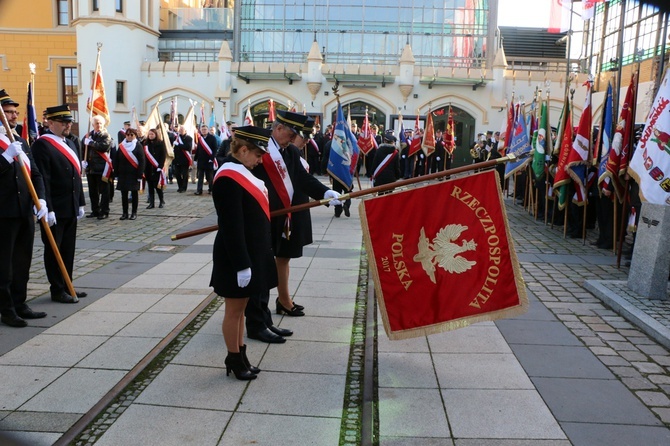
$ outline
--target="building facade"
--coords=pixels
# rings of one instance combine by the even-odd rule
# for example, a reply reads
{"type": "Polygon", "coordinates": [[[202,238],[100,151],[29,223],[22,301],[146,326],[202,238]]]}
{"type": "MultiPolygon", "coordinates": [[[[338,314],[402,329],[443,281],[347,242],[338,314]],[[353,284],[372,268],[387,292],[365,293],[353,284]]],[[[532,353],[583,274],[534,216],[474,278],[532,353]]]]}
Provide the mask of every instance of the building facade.
{"type": "Polygon", "coordinates": [[[6,90],[14,100],[21,104],[21,119],[24,115],[27,96],[27,84],[31,77],[30,65],[35,64],[34,87],[38,116],[46,106],[68,103],[76,109],[81,89],[76,48],[76,30],[71,25],[71,1],[32,0],[30,4],[32,11],[26,14],[26,2],[10,0],[0,2],[0,81],[0,88],[6,90]]]}
{"type": "MultiPolygon", "coordinates": [[[[625,90],[627,72],[639,61],[641,68],[638,120],[644,120],[664,49],[663,16],[649,7],[639,7],[636,2],[612,0],[599,6],[594,19],[585,23],[582,56],[578,61],[543,52],[539,34],[553,46],[566,45],[567,38],[538,30],[521,42],[521,51],[505,55],[505,38],[511,49],[513,37],[504,37],[497,25],[498,0],[411,0],[392,4],[379,0],[316,0],[311,4],[294,5],[282,0],[37,0],[36,15],[21,20],[20,0],[0,1],[0,36],[16,43],[1,50],[2,86],[20,99],[29,76],[21,65],[36,62],[36,102],[38,109],[66,101],[79,112],[80,134],[89,121],[85,112],[99,46],[106,93],[111,115],[112,134],[136,113],[143,120],[157,101],[162,114],[168,114],[172,98],[177,101],[179,114],[185,114],[191,100],[202,107],[207,122],[213,113],[218,124],[224,119],[242,123],[248,107],[257,125],[267,124],[268,103],[271,98],[279,108],[295,108],[330,124],[339,100],[356,121],[362,121],[367,110],[370,120],[385,128],[398,128],[401,116],[406,128],[413,128],[416,115],[423,122],[428,111],[433,111],[436,129],[445,127],[449,106],[455,115],[457,143],[456,163],[468,162],[468,150],[477,133],[502,129],[506,107],[512,99],[530,103],[538,91],[549,102],[552,120],[558,120],[568,81],[575,90],[574,107],[577,120],[584,100],[582,84],[592,72],[598,92],[615,73],[607,66],[612,51],[625,48],[621,72],[615,72],[625,90]],[[27,38],[37,39],[38,51],[25,51],[27,38]],[[625,11],[624,27],[616,10],[625,11]],[[615,37],[624,41],[612,47],[615,37]]],[[[594,106],[601,103],[595,93],[594,106]]]]}

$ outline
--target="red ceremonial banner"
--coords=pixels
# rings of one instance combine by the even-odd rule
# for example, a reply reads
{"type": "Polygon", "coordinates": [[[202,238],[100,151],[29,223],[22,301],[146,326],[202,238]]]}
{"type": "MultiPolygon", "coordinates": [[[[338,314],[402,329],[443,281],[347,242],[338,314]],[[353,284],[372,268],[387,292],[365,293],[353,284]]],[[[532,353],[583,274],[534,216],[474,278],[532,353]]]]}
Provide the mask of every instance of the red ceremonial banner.
{"type": "Polygon", "coordinates": [[[516,316],[525,313],[528,308],[527,295],[509,230],[498,179],[494,170],[484,172],[423,187],[384,195],[364,200],[359,207],[364,236],[377,296],[386,333],[391,340],[410,338],[461,328],[476,322],[516,316]]]}

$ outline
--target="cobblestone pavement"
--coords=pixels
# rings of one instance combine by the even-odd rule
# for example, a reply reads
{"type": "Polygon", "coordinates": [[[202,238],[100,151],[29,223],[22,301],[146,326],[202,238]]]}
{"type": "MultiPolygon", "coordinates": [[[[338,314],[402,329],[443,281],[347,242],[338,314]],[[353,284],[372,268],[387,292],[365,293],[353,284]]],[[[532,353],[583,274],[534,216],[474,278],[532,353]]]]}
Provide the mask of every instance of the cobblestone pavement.
{"type": "MultiPolygon", "coordinates": [[[[78,223],[77,245],[73,275],[74,281],[90,272],[98,269],[133,251],[149,249],[158,241],[176,233],[182,228],[213,213],[214,209],[210,195],[194,196],[195,184],[189,183],[189,188],[186,193],[177,193],[176,182],[167,186],[165,193],[166,206],[162,208],[146,209],[147,193],[140,195],[137,220],[118,221],[121,214],[121,201],[120,192],[115,192],[113,201],[110,205],[109,219],[83,218],[78,223]]],[[[36,232],[28,293],[28,300],[48,292],[49,286],[43,263],[43,245],[38,228],[36,232]]],[[[84,186],[87,204],[86,209],[87,215],[91,210],[87,184],[84,178],[84,186]]]]}
{"type": "MultiPolygon", "coordinates": [[[[592,247],[589,243],[597,238],[597,231],[591,231],[585,244],[581,240],[563,239],[561,227],[552,229],[541,221],[535,221],[519,206],[512,206],[508,199],[507,211],[520,260],[524,279],[529,290],[543,302],[583,344],[589,348],[609,370],[667,425],[670,426],[670,352],[635,326],[601,302],[583,287],[586,280],[625,281],[628,275],[628,267],[617,268],[614,253],[592,247]]],[[[636,302],[640,309],[666,325],[670,324],[670,301],[652,301],[636,298],[636,302]]]]}

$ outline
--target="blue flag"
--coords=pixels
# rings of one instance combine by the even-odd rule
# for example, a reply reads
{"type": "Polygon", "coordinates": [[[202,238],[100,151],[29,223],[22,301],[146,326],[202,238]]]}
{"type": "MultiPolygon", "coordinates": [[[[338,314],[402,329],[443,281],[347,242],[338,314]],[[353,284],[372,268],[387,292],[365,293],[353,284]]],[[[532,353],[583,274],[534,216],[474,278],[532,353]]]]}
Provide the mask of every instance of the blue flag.
{"type": "Polygon", "coordinates": [[[505,178],[509,177],[518,171],[524,169],[531,160],[529,156],[531,149],[530,143],[523,112],[519,111],[515,120],[510,141],[510,145],[507,150],[507,154],[513,153],[517,158],[517,160],[512,162],[507,162],[505,166],[505,178]]]}
{"type": "Polygon", "coordinates": [[[30,138],[31,142],[38,138],[38,127],[36,111],[34,105],[34,101],[32,87],[32,83],[30,82],[28,83],[27,104],[27,120],[28,134],[30,138]]]}
{"type": "Polygon", "coordinates": [[[405,134],[404,126],[402,120],[402,114],[399,119],[400,121],[399,138],[398,138],[400,142],[400,148],[402,149],[406,148],[409,144],[405,134]]]}
{"type": "MultiPolygon", "coordinates": [[[[604,115],[602,121],[602,126],[600,138],[600,147],[598,165],[598,172],[599,184],[607,180],[608,176],[606,168],[612,144],[613,116],[613,94],[611,82],[609,83],[607,90],[604,108],[604,115]]],[[[601,184],[601,188],[606,185],[601,184]]]]}
{"type": "Polygon", "coordinates": [[[337,117],[332,140],[327,169],[328,173],[348,190],[352,189],[354,173],[358,158],[359,150],[356,139],[346,121],[341,105],[338,102],[337,117]]]}

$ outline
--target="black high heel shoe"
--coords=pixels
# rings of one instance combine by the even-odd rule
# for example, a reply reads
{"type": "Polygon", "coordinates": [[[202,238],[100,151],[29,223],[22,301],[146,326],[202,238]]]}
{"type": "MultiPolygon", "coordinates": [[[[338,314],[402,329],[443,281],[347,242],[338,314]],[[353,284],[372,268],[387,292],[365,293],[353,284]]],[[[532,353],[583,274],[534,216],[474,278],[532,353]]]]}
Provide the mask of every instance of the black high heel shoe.
{"type": "MultiPolygon", "coordinates": [[[[299,305],[294,302],[293,307],[294,309],[303,311],[305,307],[301,305],[299,305]]],[[[278,302],[278,298],[276,298],[276,302],[278,302]]]]}
{"type": "Polygon", "coordinates": [[[241,353],[233,353],[229,352],[224,362],[226,367],[226,376],[229,376],[231,369],[238,380],[251,380],[256,379],[257,376],[249,371],[249,370],[244,363],[241,353]]]}
{"type": "Polygon", "coordinates": [[[294,305],[290,310],[286,308],[280,303],[278,297],[276,300],[276,313],[280,315],[286,315],[296,317],[304,316],[305,314],[302,309],[296,308],[298,307],[294,305]]]}
{"type": "Polygon", "coordinates": [[[251,373],[255,375],[259,373],[260,373],[261,369],[257,367],[251,365],[247,357],[246,352],[247,347],[246,344],[242,346],[240,346],[240,353],[242,357],[242,359],[247,368],[251,373]]]}

